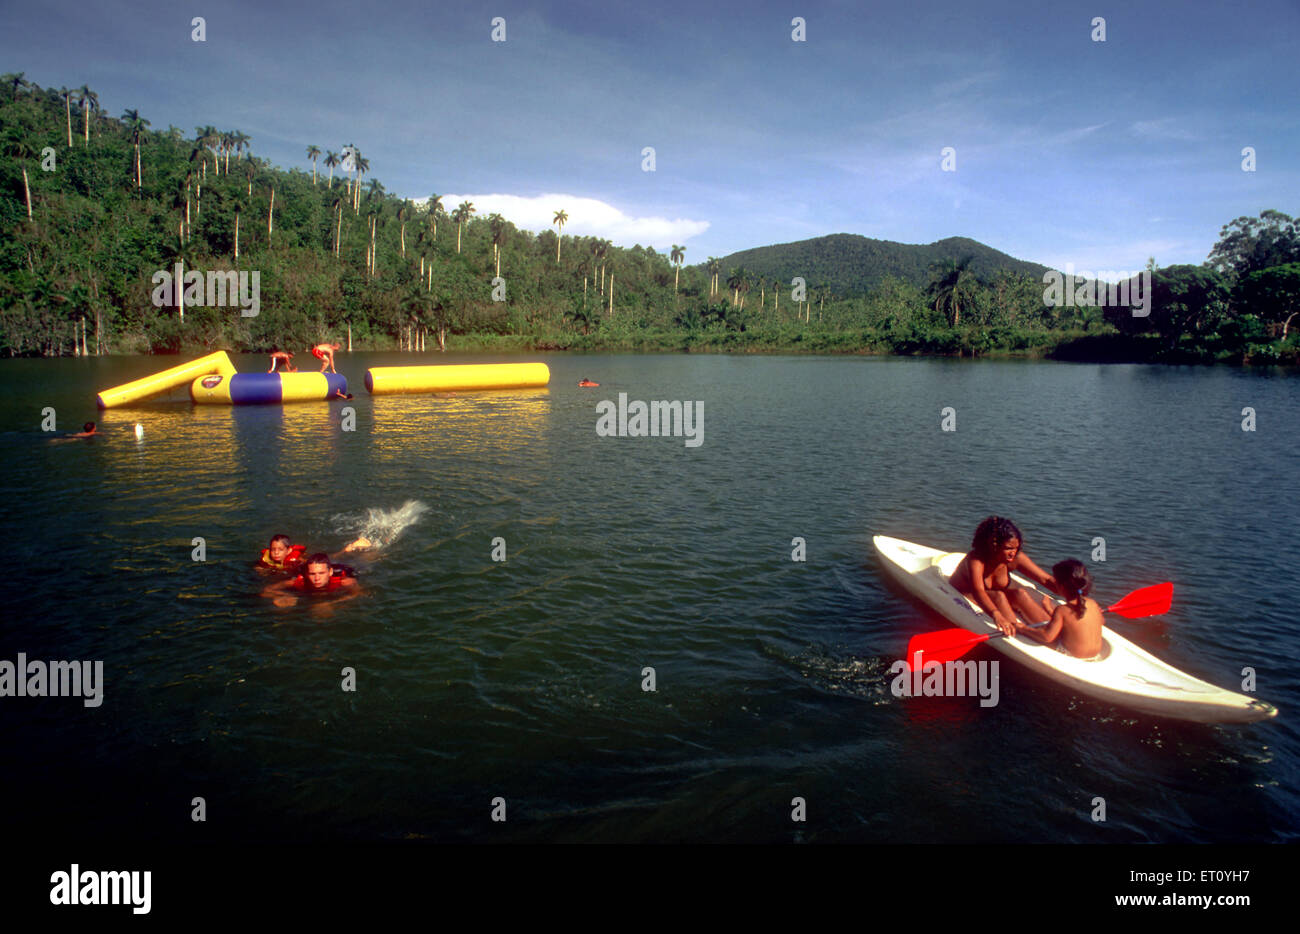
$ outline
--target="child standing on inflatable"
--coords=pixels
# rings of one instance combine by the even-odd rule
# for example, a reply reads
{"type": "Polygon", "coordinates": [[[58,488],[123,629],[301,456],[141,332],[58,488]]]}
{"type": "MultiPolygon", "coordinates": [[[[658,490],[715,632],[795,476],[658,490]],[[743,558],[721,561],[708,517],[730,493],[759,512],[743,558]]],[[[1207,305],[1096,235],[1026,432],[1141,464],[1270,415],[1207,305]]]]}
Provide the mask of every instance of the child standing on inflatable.
{"type": "Polygon", "coordinates": [[[296,372],[296,367],[292,362],[293,353],[289,352],[276,350],[270,354],[271,366],[267,373],[275,371],[280,363],[284,363],[284,368],[286,372],[296,372]]]}
{"type": "Polygon", "coordinates": [[[322,361],[321,372],[325,372],[327,365],[330,372],[337,372],[334,367],[334,352],[340,349],[341,345],[334,343],[325,342],[316,345],[311,349],[311,353],[322,361]]]}
{"type": "Polygon", "coordinates": [[[1059,592],[1054,578],[1034,563],[1022,550],[1023,539],[1019,529],[1010,519],[991,515],[977,526],[971,549],[948,580],[954,588],[977,603],[1005,635],[1015,635],[1017,623],[1016,612],[1023,614],[1030,623],[1046,623],[1052,616],[1024,589],[1011,582],[1010,573],[1017,572],[1054,592],[1059,592]]]}

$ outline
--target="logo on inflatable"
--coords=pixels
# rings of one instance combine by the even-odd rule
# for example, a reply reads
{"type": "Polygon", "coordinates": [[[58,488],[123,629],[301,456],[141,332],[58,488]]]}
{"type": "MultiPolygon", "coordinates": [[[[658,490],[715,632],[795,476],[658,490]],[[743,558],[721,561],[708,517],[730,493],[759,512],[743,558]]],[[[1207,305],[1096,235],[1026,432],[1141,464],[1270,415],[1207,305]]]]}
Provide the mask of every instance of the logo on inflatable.
{"type": "Polygon", "coordinates": [[[219,385],[223,381],[223,376],[219,375],[210,375],[202,378],[201,385],[206,389],[212,389],[219,385]]]}

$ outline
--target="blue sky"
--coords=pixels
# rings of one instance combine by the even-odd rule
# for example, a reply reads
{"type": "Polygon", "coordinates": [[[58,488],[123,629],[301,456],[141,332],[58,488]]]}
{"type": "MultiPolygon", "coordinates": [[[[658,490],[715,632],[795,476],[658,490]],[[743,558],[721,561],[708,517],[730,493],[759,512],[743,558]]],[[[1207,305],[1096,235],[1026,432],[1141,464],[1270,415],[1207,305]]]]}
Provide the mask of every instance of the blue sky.
{"type": "Polygon", "coordinates": [[[0,10],[0,71],[22,71],[42,86],[89,84],[112,116],[135,107],[158,128],[209,124],[250,134],[254,153],[284,167],[308,168],[307,145],[335,151],[355,141],[388,191],[419,200],[436,191],[450,207],[468,197],[483,215],[495,209],[526,229],[540,230],[561,207],[570,215],[565,234],[606,236],[622,246],[685,244],[688,264],[746,248],[842,232],[913,243],[965,235],[1023,259],[1083,270],[1138,270],[1152,254],[1160,264],[1203,261],[1225,222],[1269,208],[1300,214],[1300,130],[1295,43],[1300,33],[1300,5],[1294,0],[1251,0],[1234,6],[1131,2],[993,2],[648,4],[499,2],[291,3],[165,0],[5,3],[0,10]],[[193,16],[206,19],[206,43],[190,41],[193,16]],[[506,19],[506,42],[492,42],[492,18],[506,19]],[[1243,173],[1241,150],[1255,148],[1257,171],[1243,173]],[[941,171],[943,147],[955,148],[956,172],[941,171]],[[1095,16],[1106,18],[1106,42],[1091,41],[1095,16]],[[793,18],[805,20],[806,42],[792,42],[793,18]],[[642,171],[644,147],[655,149],[655,172],[642,171]]]}

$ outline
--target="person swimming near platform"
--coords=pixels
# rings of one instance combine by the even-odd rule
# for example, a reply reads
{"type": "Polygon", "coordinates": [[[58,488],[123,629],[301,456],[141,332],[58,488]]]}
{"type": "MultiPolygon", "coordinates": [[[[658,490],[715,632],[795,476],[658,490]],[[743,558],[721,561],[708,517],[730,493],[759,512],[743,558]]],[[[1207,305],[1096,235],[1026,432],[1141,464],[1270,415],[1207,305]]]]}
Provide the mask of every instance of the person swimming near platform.
{"type": "Polygon", "coordinates": [[[578,382],[579,387],[589,388],[594,387],[598,387],[601,385],[597,382],[592,381],[584,377],[579,383],[578,382]]]}
{"type": "Polygon", "coordinates": [[[281,607],[295,605],[299,598],[317,598],[332,597],[337,603],[358,596],[363,592],[351,567],[332,564],[327,554],[322,552],[311,555],[304,561],[297,576],[271,584],[264,589],[261,595],[272,599],[274,604],[281,607]]]}
{"type": "Polygon", "coordinates": [[[1057,586],[1053,577],[1038,566],[1021,550],[1023,539],[1019,529],[1010,519],[991,515],[979,524],[975,532],[971,549],[954,571],[949,580],[950,584],[960,592],[977,603],[1005,635],[1014,635],[1018,623],[1016,612],[1022,613],[1032,624],[1046,622],[1052,617],[1026,590],[1010,581],[1010,573],[1016,572],[1057,593],[1057,586]]]}
{"type": "Polygon", "coordinates": [[[1017,623],[1017,633],[1049,645],[1068,655],[1090,661],[1101,659],[1104,644],[1102,633],[1103,624],[1102,611],[1098,604],[1087,596],[1091,591],[1092,579],[1085,565],[1076,559],[1066,559],[1053,566],[1052,575],[1058,591],[1068,602],[1056,605],[1050,597],[1042,596],[1043,608],[1051,615],[1047,625],[1032,627],[1017,623]]]}
{"type": "Polygon", "coordinates": [[[87,422],[83,424],[83,430],[78,433],[72,433],[66,434],[60,437],[48,439],[52,441],[66,441],[93,438],[98,435],[95,422],[87,422]]]}

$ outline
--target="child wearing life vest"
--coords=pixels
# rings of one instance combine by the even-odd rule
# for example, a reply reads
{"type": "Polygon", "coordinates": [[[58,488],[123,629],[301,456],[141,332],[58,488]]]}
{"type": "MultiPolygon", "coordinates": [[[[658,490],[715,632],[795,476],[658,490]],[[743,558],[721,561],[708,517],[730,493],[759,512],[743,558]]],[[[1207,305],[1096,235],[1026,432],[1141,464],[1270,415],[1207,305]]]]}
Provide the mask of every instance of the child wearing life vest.
{"type": "Polygon", "coordinates": [[[263,597],[272,597],[276,606],[287,606],[295,604],[299,596],[308,597],[336,596],[340,600],[349,599],[359,595],[361,591],[352,568],[342,565],[332,565],[326,553],[316,553],[307,558],[302,564],[300,572],[296,577],[271,584],[262,593],[263,597]]]}
{"type": "Polygon", "coordinates": [[[277,534],[272,537],[267,548],[263,549],[257,563],[258,567],[275,570],[292,570],[300,563],[306,551],[305,545],[292,545],[289,536],[282,534],[277,534]]]}

